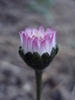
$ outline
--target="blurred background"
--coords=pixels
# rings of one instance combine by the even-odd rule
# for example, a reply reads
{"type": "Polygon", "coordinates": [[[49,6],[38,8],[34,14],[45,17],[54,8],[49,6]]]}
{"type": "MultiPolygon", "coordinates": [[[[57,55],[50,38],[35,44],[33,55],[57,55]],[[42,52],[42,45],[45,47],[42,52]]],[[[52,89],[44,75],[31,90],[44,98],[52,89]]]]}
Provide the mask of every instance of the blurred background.
{"type": "Polygon", "coordinates": [[[52,29],[57,30],[57,42],[59,46],[59,51],[57,55],[49,67],[47,67],[43,74],[42,81],[42,91],[41,100],[75,100],[75,0],[0,0],[0,100],[35,100],[36,98],[36,94],[35,75],[34,71],[27,66],[20,57],[18,53],[18,49],[20,45],[19,32],[27,27],[34,27],[38,29],[40,25],[43,25],[45,29],[49,27],[54,28],[52,29]]]}

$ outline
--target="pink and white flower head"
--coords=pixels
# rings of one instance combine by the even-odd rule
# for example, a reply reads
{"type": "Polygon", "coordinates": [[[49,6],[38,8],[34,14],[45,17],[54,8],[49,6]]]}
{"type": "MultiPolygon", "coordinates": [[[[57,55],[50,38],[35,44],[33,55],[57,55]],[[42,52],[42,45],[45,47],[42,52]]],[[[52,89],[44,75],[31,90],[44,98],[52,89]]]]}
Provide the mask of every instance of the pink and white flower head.
{"type": "Polygon", "coordinates": [[[27,64],[28,65],[32,68],[36,70],[41,70],[48,66],[53,59],[57,53],[58,51],[58,46],[56,44],[56,31],[53,30],[49,28],[45,31],[44,32],[44,28],[42,26],[38,29],[40,30],[27,28],[26,30],[20,32],[19,35],[20,33],[21,47],[19,49],[19,53],[22,58],[27,64]]]}
{"type": "Polygon", "coordinates": [[[30,29],[32,28],[27,28],[23,31],[19,32],[20,36],[21,44],[21,46],[25,55],[28,51],[29,52],[33,53],[36,52],[40,54],[40,56],[45,53],[46,53],[46,52],[50,55],[52,51],[52,48],[56,48],[56,36],[57,32],[49,28],[47,28],[46,32],[42,26],[40,26],[39,30],[35,29],[36,28],[30,29]]]}

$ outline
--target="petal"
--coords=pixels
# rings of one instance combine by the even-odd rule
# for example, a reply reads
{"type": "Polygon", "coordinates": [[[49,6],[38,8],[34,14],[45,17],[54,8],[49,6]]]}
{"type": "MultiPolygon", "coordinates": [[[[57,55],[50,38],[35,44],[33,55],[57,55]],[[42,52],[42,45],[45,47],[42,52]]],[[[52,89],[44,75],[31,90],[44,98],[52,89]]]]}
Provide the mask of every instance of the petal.
{"type": "Polygon", "coordinates": [[[42,26],[40,26],[39,31],[40,37],[42,37],[43,38],[45,34],[44,29],[44,27],[42,26]]]}
{"type": "Polygon", "coordinates": [[[53,39],[53,35],[51,38],[50,36],[47,40],[47,49],[49,49],[48,51],[50,52],[48,52],[50,55],[52,50],[53,46],[52,48],[53,42],[52,43],[53,39]],[[48,47],[49,44],[49,48],[48,47]]]}
{"type": "Polygon", "coordinates": [[[19,33],[20,37],[21,45],[23,48],[23,35],[20,31],[19,33]]]}
{"type": "Polygon", "coordinates": [[[47,27],[46,34],[52,34],[52,29],[48,28],[47,27]]]}
{"type": "Polygon", "coordinates": [[[32,52],[33,54],[32,46],[32,42],[33,42],[32,38],[28,37],[27,42],[27,50],[28,52],[32,52]]]}
{"type": "Polygon", "coordinates": [[[37,34],[35,33],[38,33],[37,29],[33,29],[32,32],[33,37],[35,35],[37,34]]]}
{"type": "Polygon", "coordinates": [[[23,44],[24,54],[27,53],[27,38],[28,38],[24,33],[23,36],[23,44]]]}
{"type": "Polygon", "coordinates": [[[46,51],[49,55],[51,53],[52,49],[53,37],[50,37],[50,35],[46,35],[44,38],[46,42],[46,51]]]}
{"type": "Polygon", "coordinates": [[[42,26],[40,26],[39,31],[40,32],[44,34],[44,27],[42,26]]]}
{"type": "Polygon", "coordinates": [[[55,31],[53,31],[53,46],[55,49],[56,45],[56,38],[57,32],[55,31]]]}
{"type": "Polygon", "coordinates": [[[41,46],[40,51],[40,55],[41,55],[46,52],[46,40],[45,39],[42,41],[41,42],[40,48],[41,46]]]}
{"type": "Polygon", "coordinates": [[[30,37],[32,32],[32,29],[30,28],[26,28],[25,33],[27,35],[30,37]]]}
{"type": "Polygon", "coordinates": [[[32,46],[33,52],[38,52],[40,55],[40,41],[36,36],[33,41],[32,46]]]}

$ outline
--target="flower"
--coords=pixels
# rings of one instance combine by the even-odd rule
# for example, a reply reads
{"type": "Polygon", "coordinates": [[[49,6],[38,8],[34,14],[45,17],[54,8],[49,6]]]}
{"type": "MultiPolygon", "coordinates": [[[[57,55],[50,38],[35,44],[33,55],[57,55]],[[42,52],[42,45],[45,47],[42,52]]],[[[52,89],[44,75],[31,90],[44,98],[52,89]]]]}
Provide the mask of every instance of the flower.
{"type": "Polygon", "coordinates": [[[52,49],[52,48],[56,48],[56,31],[53,30],[49,28],[45,31],[44,30],[44,29],[41,25],[39,29],[40,30],[34,29],[26,28],[26,30],[20,32],[19,35],[20,33],[21,46],[24,52],[25,55],[27,52],[32,52],[30,53],[38,52],[41,56],[44,52],[45,54],[47,52],[50,56],[52,49]]]}
{"type": "Polygon", "coordinates": [[[34,29],[28,28],[27,28],[23,31],[19,32],[20,36],[21,43],[21,47],[19,49],[19,53],[22,58],[27,64],[28,65],[32,68],[35,69],[39,70],[43,69],[48,66],[53,59],[57,53],[58,51],[58,47],[56,43],[56,34],[57,32],[49,28],[45,31],[44,30],[44,29],[41,25],[39,29],[39,30],[32,28],[34,29]]]}

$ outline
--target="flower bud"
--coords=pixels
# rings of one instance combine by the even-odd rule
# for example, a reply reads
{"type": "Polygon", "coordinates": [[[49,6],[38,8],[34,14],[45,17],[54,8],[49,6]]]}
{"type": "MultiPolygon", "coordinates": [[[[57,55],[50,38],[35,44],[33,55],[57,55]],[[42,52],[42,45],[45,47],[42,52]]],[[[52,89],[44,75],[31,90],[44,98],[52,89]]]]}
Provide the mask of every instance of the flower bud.
{"type": "Polygon", "coordinates": [[[31,68],[35,69],[40,70],[48,66],[55,56],[57,54],[58,50],[58,46],[56,44],[56,31],[53,30],[48,28],[45,32],[44,29],[42,26],[38,29],[40,30],[27,28],[25,31],[22,31],[18,34],[20,34],[21,46],[19,49],[19,53],[20,55],[23,59],[31,68]]]}

